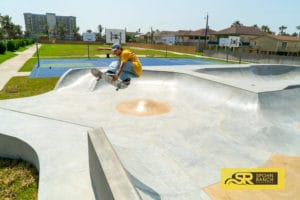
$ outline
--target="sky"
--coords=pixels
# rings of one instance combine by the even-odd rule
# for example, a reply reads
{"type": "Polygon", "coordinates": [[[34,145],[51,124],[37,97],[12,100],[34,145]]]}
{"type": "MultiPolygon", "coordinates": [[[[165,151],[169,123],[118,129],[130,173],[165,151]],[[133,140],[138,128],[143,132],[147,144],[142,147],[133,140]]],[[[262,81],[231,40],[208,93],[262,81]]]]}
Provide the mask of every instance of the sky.
{"type": "Polygon", "coordinates": [[[107,29],[126,29],[126,31],[134,32],[140,29],[142,33],[150,32],[150,29],[163,31],[194,30],[205,28],[206,24],[206,17],[208,14],[208,22],[209,28],[218,31],[230,27],[233,22],[238,21],[247,27],[256,24],[260,27],[265,24],[270,28],[272,32],[279,33],[279,27],[283,25],[287,27],[286,32],[290,34],[295,32],[300,33],[295,27],[300,25],[300,0],[284,0],[286,1],[273,0],[172,0],[93,0],[0,0],[0,14],[10,16],[14,24],[22,26],[22,30],[25,30],[24,16],[23,13],[30,12],[28,13],[39,14],[54,13],[58,16],[76,16],[76,25],[80,28],[79,32],[82,33],[89,29],[97,33],[98,24],[107,29]]]}

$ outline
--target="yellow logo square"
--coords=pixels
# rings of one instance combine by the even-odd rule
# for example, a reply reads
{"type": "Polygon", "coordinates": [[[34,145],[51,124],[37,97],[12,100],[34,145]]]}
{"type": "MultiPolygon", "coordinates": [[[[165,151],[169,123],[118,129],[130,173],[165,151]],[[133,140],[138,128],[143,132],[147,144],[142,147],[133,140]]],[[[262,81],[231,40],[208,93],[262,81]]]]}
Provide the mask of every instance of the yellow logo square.
{"type": "Polygon", "coordinates": [[[273,190],[284,189],[284,178],[285,176],[284,169],[280,168],[223,168],[221,171],[221,189],[228,189],[251,190],[273,190]]]}

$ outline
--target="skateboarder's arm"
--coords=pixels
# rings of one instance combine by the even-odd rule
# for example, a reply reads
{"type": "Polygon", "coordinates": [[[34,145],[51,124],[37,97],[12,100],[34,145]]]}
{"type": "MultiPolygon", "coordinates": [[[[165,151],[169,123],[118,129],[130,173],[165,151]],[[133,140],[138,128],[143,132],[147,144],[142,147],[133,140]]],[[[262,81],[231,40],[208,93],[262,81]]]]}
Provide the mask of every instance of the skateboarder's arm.
{"type": "Polygon", "coordinates": [[[116,74],[113,78],[113,82],[114,81],[118,80],[118,78],[123,69],[124,64],[125,63],[121,61],[120,64],[120,65],[117,71],[116,70],[116,74]]]}

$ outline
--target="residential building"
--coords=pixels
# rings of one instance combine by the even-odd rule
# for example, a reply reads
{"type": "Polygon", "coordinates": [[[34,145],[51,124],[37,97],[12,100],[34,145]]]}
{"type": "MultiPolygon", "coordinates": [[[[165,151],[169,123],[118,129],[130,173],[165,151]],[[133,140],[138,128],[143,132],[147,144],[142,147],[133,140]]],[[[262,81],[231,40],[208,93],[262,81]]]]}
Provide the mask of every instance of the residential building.
{"type": "Polygon", "coordinates": [[[189,30],[180,30],[176,32],[176,44],[189,45],[193,45],[197,44],[202,43],[211,39],[210,37],[213,37],[213,34],[217,31],[215,31],[211,29],[200,29],[198,30],[193,31],[189,30]]]}
{"type": "Polygon", "coordinates": [[[290,55],[300,55],[300,38],[298,37],[287,36],[277,35],[268,34],[268,35],[256,37],[251,39],[250,43],[251,51],[254,52],[265,54],[269,54],[290,55]]]}
{"type": "Polygon", "coordinates": [[[284,36],[271,34],[264,32],[258,28],[253,26],[235,25],[228,28],[221,30],[212,34],[214,35],[209,37],[212,39],[209,42],[209,49],[220,49],[224,48],[221,43],[225,39],[232,37],[239,37],[239,43],[238,48],[234,48],[231,50],[235,51],[235,50],[252,53],[272,54],[285,55],[300,55],[300,38],[298,37],[284,36]]]}
{"type": "Polygon", "coordinates": [[[153,35],[154,40],[156,44],[164,44],[173,45],[175,44],[176,32],[174,31],[162,31],[158,32],[155,32],[153,35]]]}
{"type": "Polygon", "coordinates": [[[250,42],[252,38],[256,38],[258,36],[263,36],[268,34],[265,32],[264,32],[258,28],[253,26],[234,25],[230,27],[216,32],[211,34],[214,37],[211,37],[209,44],[218,46],[221,38],[228,38],[231,36],[236,36],[240,37],[240,46],[242,46],[246,47],[250,45],[250,42]]]}
{"type": "Polygon", "coordinates": [[[215,31],[210,29],[200,29],[195,31],[189,30],[169,31],[157,31],[152,33],[152,34],[149,32],[143,35],[141,35],[140,40],[147,43],[164,44],[174,45],[173,44],[179,45],[196,46],[200,44],[200,43],[204,44],[206,40],[207,42],[211,36],[211,34],[215,33],[215,31]]]}
{"type": "Polygon", "coordinates": [[[25,26],[26,32],[27,32],[33,35],[40,34],[46,34],[51,35],[58,36],[59,28],[59,27],[63,27],[65,37],[72,37],[73,33],[73,30],[76,29],[76,17],[72,16],[58,16],[57,17],[55,13],[46,13],[45,15],[39,14],[28,13],[24,13],[25,26]]]}

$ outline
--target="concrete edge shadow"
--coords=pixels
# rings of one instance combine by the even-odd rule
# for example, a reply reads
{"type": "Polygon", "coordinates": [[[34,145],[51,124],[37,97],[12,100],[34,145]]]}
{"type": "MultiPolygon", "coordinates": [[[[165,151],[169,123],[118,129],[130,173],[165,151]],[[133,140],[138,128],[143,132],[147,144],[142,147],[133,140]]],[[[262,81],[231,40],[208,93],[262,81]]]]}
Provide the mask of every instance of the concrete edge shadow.
{"type": "MultiPolygon", "coordinates": [[[[21,159],[34,165],[39,172],[40,174],[40,167],[38,155],[34,149],[26,142],[16,137],[11,136],[1,133],[0,134],[0,157],[4,158],[17,159],[21,159]]],[[[39,178],[40,180],[40,175],[39,178]]]]}
{"type": "Polygon", "coordinates": [[[6,158],[17,159],[21,159],[32,164],[36,167],[39,172],[40,168],[38,155],[34,149],[29,144],[22,140],[18,138],[1,133],[0,134],[0,157],[6,158]]]}
{"type": "Polygon", "coordinates": [[[108,199],[121,200],[140,200],[141,198],[139,194],[130,179],[120,160],[115,152],[104,131],[101,127],[88,131],[88,141],[89,161],[90,175],[95,196],[96,199],[103,199],[110,200],[108,199]]]}

